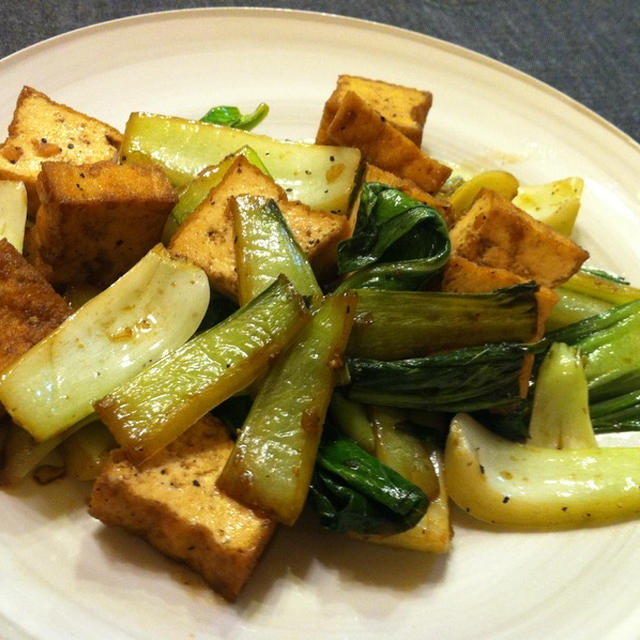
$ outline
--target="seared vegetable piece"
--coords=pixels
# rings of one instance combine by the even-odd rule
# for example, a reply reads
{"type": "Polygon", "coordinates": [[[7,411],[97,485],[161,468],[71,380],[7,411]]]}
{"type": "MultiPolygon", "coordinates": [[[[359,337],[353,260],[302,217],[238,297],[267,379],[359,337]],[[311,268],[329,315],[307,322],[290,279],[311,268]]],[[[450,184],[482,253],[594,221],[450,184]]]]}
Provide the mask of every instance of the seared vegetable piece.
{"type": "Polygon", "coordinates": [[[171,442],[215,406],[245,388],[263,372],[274,357],[288,346],[310,317],[302,299],[285,277],[280,277],[268,290],[220,323],[200,334],[156,363],[122,384],[95,404],[97,412],[133,461],[142,461],[171,442]]]}
{"type": "Polygon", "coordinates": [[[172,259],[164,248],[159,245],[110,287],[91,300],[45,338],[5,369],[0,377],[0,400],[14,420],[39,440],[53,437],[93,412],[92,403],[185,341],[194,333],[206,311],[209,298],[209,286],[204,272],[189,263],[172,259]]]}
{"type": "Polygon", "coordinates": [[[61,443],[60,448],[63,458],[67,475],[81,481],[91,481],[98,477],[109,458],[110,451],[116,447],[115,439],[105,425],[98,420],[94,420],[73,433],[61,443]]]}
{"type": "Polygon", "coordinates": [[[445,472],[447,489],[453,501],[473,517],[490,523],[531,528],[555,526],[573,526],[637,517],[640,512],[640,448],[597,448],[577,450],[555,450],[511,442],[492,433],[467,415],[457,415],[452,422],[445,453],[445,472]]]}
{"type": "Polygon", "coordinates": [[[269,173],[280,186],[286,190],[291,200],[300,200],[312,208],[346,214],[351,193],[360,161],[360,151],[350,148],[279,141],[265,136],[227,127],[165,116],[140,113],[132,113],[127,124],[121,154],[123,161],[161,164],[176,187],[184,185],[208,166],[215,164],[244,146],[250,146],[263,161],[269,173]]]}
{"type": "Polygon", "coordinates": [[[366,408],[361,404],[353,401],[347,398],[339,391],[334,391],[331,401],[329,411],[332,421],[344,437],[352,440],[367,452],[373,454],[375,450],[375,439],[372,429],[372,425],[367,415],[366,408]]]}
{"type": "Polygon", "coordinates": [[[267,115],[269,111],[268,105],[264,103],[260,103],[253,113],[246,114],[242,114],[238,108],[234,106],[219,106],[211,108],[200,120],[212,124],[223,125],[239,129],[248,130],[255,128],[267,115]]]}
{"type": "Polygon", "coordinates": [[[421,488],[429,498],[429,506],[423,518],[412,528],[400,533],[386,536],[370,535],[361,537],[370,542],[419,551],[442,553],[448,550],[451,537],[448,500],[445,487],[441,453],[431,439],[419,437],[406,428],[405,412],[392,409],[373,407],[371,411],[376,437],[376,457],[382,462],[398,472],[421,488]]]}
{"type": "Polygon", "coordinates": [[[201,173],[185,186],[179,195],[179,199],[167,220],[163,234],[163,241],[167,244],[179,226],[203,201],[212,189],[220,183],[228,170],[233,164],[237,156],[242,155],[252,164],[265,174],[269,175],[264,165],[256,153],[249,147],[245,146],[236,152],[226,157],[219,163],[205,169],[201,173]]]}
{"type": "Polygon", "coordinates": [[[535,335],[538,319],[537,286],[531,282],[484,294],[469,294],[423,291],[382,291],[361,289],[357,291],[359,299],[358,310],[348,347],[349,355],[385,360],[415,357],[446,350],[493,342],[526,342],[535,335]]]}
{"type": "Polygon", "coordinates": [[[517,194],[512,200],[515,205],[533,217],[550,226],[557,231],[567,236],[571,234],[579,211],[584,183],[581,178],[572,177],[540,185],[519,186],[517,194]]]}
{"type": "Polygon", "coordinates": [[[337,440],[323,445],[318,452],[317,468],[312,487],[312,494],[316,511],[323,526],[339,531],[349,531],[367,534],[389,534],[407,530],[415,526],[425,514],[430,500],[421,489],[349,440],[337,440]]]}
{"type": "Polygon", "coordinates": [[[588,378],[590,402],[596,402],[626,393],[640,388],[640,300],[616,307],[599,315],[550,333],[548,337],[548,341],[563,342],[579,347],[587,356],[585,371],[588,378]]]}
{"type": "Polygon", "coordinates": [[[25,232],[25,228],[27,213],[27,194],[24,182],[18,181],[0,180],[0,239],[5,238],[15,247],[17,251],[22,252],[25,232]]]}
{"type": "Polygon", "coordinates": [[[228,494],[243,503],[275,516],[281,522],[291,525],[296,521],[305,503],[326,413],[336,379],[336,370],[342,366],[342,357],[355,309],[356,299],[353,294],[342,294],[327,297],[298,341],[269,372],[263,381],[231,455],[218,481],[218,486],[228,494]]]}
{"type": "Polygon", "coordinates": [[[43,442],[38,442],[25,430],[13,423],[2,424],[0,428],[6,426],[7,433],[4,444],[2,465],[0,469],[0,484],[9,486],[18,484],[38,467],[43,460],[71,435],[95,419],[95,415],[92,414],[67,430],[43,442]]]}
{"type": "Polygon", "coordinates": [[[489,189],[498,193],[508,200],[512,200],[518,191],[519,183],[517,179],[511,173],[504,171],[494,170],[481,173],[464,182],[454,190],[450,197],[452,212],[452,216],[455,222],[465,212],[470,208],[474,200],[482,189],[489,189]]]}
{"type": "Polygon", "coordinates": [[[381,183],[365,183],[362,188],[356,224],[352,237],[338,245],[338,268],[340,273],[356,272],[342,284],[340,288],[416,289],[428,281],[445,264],[450,252],[450,245],[446,222],[437,210],[409,197],[400,190],[381,183]]]}
{"type": "Polygon", "coordinates": [[[547,320],[546,325],[547,330],[552,331],[583,320],[608,310],[614,305],[610,303],[563,287],[559,287],[553,290],[558,297],[558,301],[552,310],[547,320]]]}
{"type": "Polygon", "coordinates": [[[529,444],[540,447],[563,449],[575,449],[596,448],[597,444],[589,416],[588,386],[583,363],[578,349],[562,343],[553,343],[545,356],[537,375],[529,431],[529,444]]]}
{"type": "Polygon", "coordinates": [[[584,267],[561,286],[563,289],[587,295],[596,299],[608,302],[614,305],[620,305],[640,299],[640,289],[632,286],[622,277],[601,270],[584,267]]]}
{"type": "Polygon", "coordinates": [[[456,350],[448,353],[404,360],[386,361],[357,358],[351,358],[348,363],[352,381],[349,397],[366,404],[453,412],[462,411],[473,411],[517,404],[520,398],[519,380],[524,358],[545,349],[544,344],[513,344],[505,343],[484,345],[456,350]]]}
{"type": "Polygon", "coordinates": [[[590,404],[590,412],[593,428],[596,433],[603,433],[623,431],[640,431],[640,389],[635,390],[606,400],[590,404]]]}
{"type": "Polygon", "coordinates": [[[232,211],[235,236],[235,250],[238,275],[239,303],[244,304],[266,289],[282,272],[289,279],[299,293],[304,296],[319,297],[322,293],[306,256],[295,240],[274,199],[257,196],[241,196],[231,199],[230,205],[232,211]]]}

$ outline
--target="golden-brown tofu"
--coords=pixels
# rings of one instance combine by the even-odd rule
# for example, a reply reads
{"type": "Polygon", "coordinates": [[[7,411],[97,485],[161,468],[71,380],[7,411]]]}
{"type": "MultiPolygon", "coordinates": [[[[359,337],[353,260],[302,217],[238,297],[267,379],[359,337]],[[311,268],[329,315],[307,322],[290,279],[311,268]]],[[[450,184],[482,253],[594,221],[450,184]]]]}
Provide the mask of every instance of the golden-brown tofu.
{"type": "Polygon", "coordinates": [[[346,92],[352,91],[358,95],[374,110],[384,117],[388,123],[397,129],[418,146],[422,144],[423,131],[427,115],[432,103],[432,93],[382,81],[355,76],[345,75],[339,75],[336,88],[325,104],[316,139],[316,144],[327,144],[327,130],[339,107],[342,98],[346,92]]]}
{"type": "Polygon", "coordinates": [[[41,203],[27,243],[29,258],[51,283],[63,285],[77,285],[86,283],[102,287],[107,286],[130,268],[156,244],[160,241],[164,225],[177,197],[163,171],[152,165],[119,165],[106,161],[84,165],[50,162],[44,163],[38,179],[38,190],[41,203]]]}
{"type": "Polygon", "coordinates": [[[169,249],[172,254],[189,260],[200,266],[207,274],[213,287],[218,291],[232,298],[237,297],[237,276],[235,260],[233,222],[228,205],[230,197],[248,194],[272,198],[276,201],[296,240],[307,255],[316,274],[321,277],[335,266],[337,244],[347,236],[349,229],[346,217],[322,211],[313,210],[299,202],[289,202],[284,191],[271,179],[246,160],[243,156],[239,156],[228,170],[223,179],[178,229],[170,242],[169,249]]]}
{"type": "Polygon", "coordinates": [[[451,169],[425,154],[416,144],[387,122],[385,118],[366,104],[364,100],[352,91],[347,91],[341,98],[334,116],[326,130],[327,143],[358,148],[361,152],[364,160],[381,168],[413,182],[420,188],[430,193],[438,191],[451,173],[451,169]]]}
{"type": "MultiPolygon", "coordinates": [[[[501,288],[513,286],[527,281],[528,280],[504,269],[479,265],[460,256],[452,256],[449,260],[443,271],[441,287],[443,291],[466,293],[486,293],[501,288]]],[[[536,294],[538,314],[537,331],[530,339],[540,339],[544,334],[547,319],[558,300],[558,295],[548,287],[541,286],[536,294]]]]}
{"type": "Polygon", "coordinates": [[[30,213],[34,214],[38,204],[36,182],[42,163],[46,160],[79,164],[115,159],[123,137],[118,130],[101,121],[55,102],[43,93],[25,86],[19,95],[7,138],[0,148],[0,179],[21,180],[26,184],[30,213]]]}
{"type": "Polygon", "coordinates": [[[70,314],[70,309],[62,297],[55,292],[51,286],[35,268],[5,239],[0,239],[0,371],[8,365],[56,328],[70,314]]]}
{"type": "Polygon", "coordinates": [[[453,253],[484,266],[506,269],[524,278],[552,288],[561,284],[574,274],[588,257],[588,253],[569,238],[530,216],[497,193],[489,190],[482,190],[471,207],[456,223],[450,232],[453,253]]]}
{"type": "Polygon", "coordinates": [[[208,415],[198,422],[173,443],[138,467],[129,462],[120,450],[116,451],[105,469],[95,482],[89,504],[89,513],[109,526],[119,526],[145,539],[169,557],[185,562],[198,572],[218,592],[230,601],[236,599],[275,530],[275,523],[236,502],[217,489],[216,481],[233,447],[223,424],[208,415]]]}

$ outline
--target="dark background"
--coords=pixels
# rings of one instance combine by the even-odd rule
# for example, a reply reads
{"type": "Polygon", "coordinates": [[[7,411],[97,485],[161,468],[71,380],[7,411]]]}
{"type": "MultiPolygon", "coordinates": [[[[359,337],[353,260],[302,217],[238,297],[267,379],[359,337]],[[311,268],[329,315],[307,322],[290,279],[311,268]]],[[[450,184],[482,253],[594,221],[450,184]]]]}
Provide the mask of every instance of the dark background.
{"type": "Polygon", "coordinates": [[[175,0],[102,0],[92,1],[52,0],[4,0],[0,30],[0,58],[43,39],[86,25],[126,16],[162,10],[209,6],[253,6],[301,9],[352,16],[398,26],[459,44],[518,68],[564,92],[601,115],[637,141],[640,140],[640,0],[423,0],[278,0],[235,2],[190,2],[175,0]]]}

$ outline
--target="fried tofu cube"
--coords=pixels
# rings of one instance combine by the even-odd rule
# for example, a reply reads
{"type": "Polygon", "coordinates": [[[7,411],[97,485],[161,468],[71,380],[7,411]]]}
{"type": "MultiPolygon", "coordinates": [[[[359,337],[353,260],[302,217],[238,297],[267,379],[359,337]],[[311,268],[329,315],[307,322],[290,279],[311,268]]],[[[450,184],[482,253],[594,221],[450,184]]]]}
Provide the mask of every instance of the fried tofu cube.
{"type": "Polygon", "coordinates": [[[331,144],[358,148],[361,152],[364,160],[381,168],[413,182],[420,188],[429,193],[433,193],[439,190],[451,173],[451,169],[425,154],[416,144],[387,122],[385,118],[373,109],[357,94],[348,90],[341,98],[334,116],[326,128],[327,142],[331,144]]]}
{"type": "Polygon", "coordinates": [[[315,272],[321,277],[333,268],[336,258],[337,244],[347,236],[349,229],[346,217],[323,211],[313,210],[299,202],[289,202],[282,188],[240,155],[228,170],[223,179],[178,229],[168,247],[172,254],[189,260],[200,266],[207,274],[213,288],[230,298],[236,298],[238,293],[238,281],[236,269],[232,213],[228,207],[230,197],[250,194],[275,199],[296,240],[308,257],[315,272]]]}
{"type": "Polygon", "coordinates": [[[484,266],[506,269],[526,279],[551,288],[558,286],[574,274],[588,257],[588,253],[570,239],[530,216],[494,191],[482,190],[471,207],[456,223],[450,232],[453,253],[484,266]]]}
{"type": "MultiPolygon", "coordinates": [[[[441,286],[443,291],[463,293],[487,293],[502,288],[513,286],[527,281],[527,279],[505,269],[485,266],[474,263],[460,256],[452,256],[443,270],[441,286]]],[[[549,287],[541,286],[536,294],[538,315],[537,327],[536,332],[530,339],[535,340],[543,337],[547,320],[559,298],[549,287]]]]}
{"type": "Polygon", "coordinates": [[[70,313],[70,309],[65,301],[33,266],[5,239],[0,239],[0,371],[57,327],[70,313]]]}
{"type": "Polygon", "coordinates": [[[30,214],[34,214],[39,203],[36,188],[37,177],[44,161],[55,161],[76,164],[92,163],[104,160],[115,160],[122,140],[122,135],[118,130],[105,123],[52,100],[47,95],[30,87],[25,86],[19,95],[7,138],[0,148],[0,179],[20,180],[24,182],[27,189],[30,214]]]}
{"type": "Polygon", "coordinates": [[[275,521],[252,511],[218,490],[216,482],[233,447],[224,425],[213,417],[207,416],[199,421],[173,443],[137,467],[127,460],[121,450],[116,451],[95,483],[89,501],[89,513],[109,526],[118,526],[142,537],[167,556],[186,563],[202,576],[216,591],[229,600],[236,599],[275,530],[275,521]]]}
{"type": "Polygon", "coordinates": [[[339,107],[341,99],[347,91],[352,91],[358,95],[374,110],[384,117],[388,123],[397,129],[415,144],[421,146],[425,121],[432,104],[432,93],[387,82],[349,75],[339,75],[336,88],[325,104],[316,139],[316,144],[327,144],[327,130],[339,107]]]}
{"type": "Polygon", "coordinates": [[[28,238],[27,247],[30,259],[51,283],[58,285],[78,285],[86,283],[105,288],[129,269],[156,244],[160,242],[164,225],[177,197],[163,171],[152,165],[118,165],[105,160],[94,164],[78,165],[49,162],[43,164],[38,180],[38,190],[41,203],[36,216],[35,224],[28,238]]]}

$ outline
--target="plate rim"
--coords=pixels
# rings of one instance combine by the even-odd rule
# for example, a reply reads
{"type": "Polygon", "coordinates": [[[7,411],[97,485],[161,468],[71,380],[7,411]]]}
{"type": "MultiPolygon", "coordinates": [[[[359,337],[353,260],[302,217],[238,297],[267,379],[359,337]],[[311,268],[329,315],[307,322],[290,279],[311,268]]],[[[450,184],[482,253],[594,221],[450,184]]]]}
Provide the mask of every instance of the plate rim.
{"type": "Polygon", "coordinates": [[[262,7],[242,6],[240,7],[198,7],[152,11],[106,20],[76,28],[41,40],[16,51],[0,59],[0,74],[7,65],[44,48],[57,45],[59,41],[69,41],[75,38],[81,38],[94,31],[119,28],[122,24],[149,23],[168,18],[173,19],[198,14],[217,14],[235,17],[253,17],[268,18],[276,16],[314,21],[320,19],[327,23],[341,23],[398,35],[428,44],[460,57],[471,59],[537,89],[549,94],[606,129],[621,142],[626,144],[640,156],[640,142],[589,107],[550,84],[509,64],[460,44],[407,28],[362,18],[321,11],[295,9],[284,7],[262,7]]]}
{"type": "Polygon", "coordinates": [[[322,12],[308,11],[283,8],[219,7],[178,9],[166,11],[158,11],[117,18],[89,25],[51,37],[28,46],[0,60],[0,75],[3,71],[6,63],[15,59],[19,61],[24,57],[58,43],[77,37],[82,37],[94,30],[109,28],[119,28],[122,23],[142,23],[175,16],[199,13],[232,15],[254,17],[258,14],[274,17],[312,18],[316,21],[320,16],[326,24],[350,24],[415,39],[417,41],[443,50],[462,58],[466,58],[498,71],[510,77],[532,86],[537,90],[541,90],[555,99],[559,99],[590,119],[595,125],[611,134],[615,134],[619,141],[629,143],[639,160],[640,144],[604,118],[571,97],[538,79],[509,65],[460,45],[407,29],[363,19],[322,12]]]}

